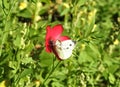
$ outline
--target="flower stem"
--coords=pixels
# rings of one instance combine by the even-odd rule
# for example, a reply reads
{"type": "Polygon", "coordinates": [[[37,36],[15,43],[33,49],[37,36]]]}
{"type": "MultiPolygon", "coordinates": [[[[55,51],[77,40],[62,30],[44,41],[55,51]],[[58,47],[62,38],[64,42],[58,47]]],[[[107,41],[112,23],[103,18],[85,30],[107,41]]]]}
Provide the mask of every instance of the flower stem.
{"type": "MultiPolygon", "coordinates": [[[[43,81],[43,83],[41,87],[43,86],[48,79],[49,79],[50,76],[52,75],[52,73],[54,72],[57,67],[59,65],[61,61],[58,62],[58,63],[56,64],[56,66],[54,66],[54,62],[53,63],[52,69],[49,74],[46,76],[45,80],[43,81]]],[[[53,60],[54,61],[54,60],[53,60]]]]}

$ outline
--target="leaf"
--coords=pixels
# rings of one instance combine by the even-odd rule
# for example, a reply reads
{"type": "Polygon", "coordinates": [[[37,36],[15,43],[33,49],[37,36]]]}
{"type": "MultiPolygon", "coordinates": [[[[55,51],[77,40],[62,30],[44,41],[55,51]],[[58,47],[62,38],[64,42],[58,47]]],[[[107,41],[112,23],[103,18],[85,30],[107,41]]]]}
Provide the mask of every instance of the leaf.
{"type": "Polygon", "coordinates": [[[68,8],[67,8],[63,10],[60,15],[62,16],[68,13],[70,9],[68,8]]]}
{"type": "Polygon", "coordinates": [[[97,46],[93,43],[89,43],[89,46],[93,52],[92,54],[96,55],[96,57],[100,58],[101,56],[101,55],[99,51],[97,46]]]}
{"type": "Polygon", "coordinates": [[[119,71],[120,66],[116,64],[113,65],[113,63],[110,67],[109,65],[108,71],[112,74],[114,74],[118,69],[119,71]]]}
{"type": "Polygon", "coordinates": [[[87,37],[87,36],[91,34],[89,33],[91,33],[95,23],[95,21],[96,9],[94,10],[93,11],[89,13],[88,20],[88,25],[86,25],[87,27],[87,29],[85,33],[85,37],[87,37]]]}
{"type": "Polygon", "coordinates": [[[50,0],[41,0],[41,2],[43,2],[47,4],[50,4],[50,0]]]}
{"type": "Polygon", "coordinates": [[[33,73],[33,69],[24,69],[24,71],[20,74],[19,79],[20,79],[32,73],[33,73]]]}
{"type": "Polygon", "coordinates": [[[81,52],[79,56],[78,62],[81,64],[85,62],[89,62],[93,61],[92,57],[88,55],[88,54],[85,50],[81,52]]]}
{"type": "Polygon", "coordinates": [[[17,36],[13,43],[14,43],[14,45],[20,48],[21,44],[21,40],[20,36],[17,36]]]}
{"type": "Polygon", "coordinates": [[[116,79],[115,79],[114,75],[110,73],[109,76],[109,80],[111,84],[114,84],[116,79]]]}
{"type": "Polygon", "coordinates": [[[19,15],[16,15],[20,17],[31,18],[32,17],[32,13],[27,9],[25,10],[24,10],[17,14],[19,15]]]}
{"type": "Polygon", "coordinates": [[[77,5],[81,6],[84,5],[87,0],[79,0],[77,4],[77,5]]]}
{"type": "Polygon", "coordinates": [[[34,62],[32,58],[31,57],[27,57],[23,59],[22,62],[22,63],[27,64],[33,62],[34,62]]]}
{"type": "Polygon", "coordinates": [[[45,51],[44,49],[40,55],[40,62],[41,66],[46,67],[51,65],[53,61],[53,57],[55,57],[51,54],[53,53],[49,53],[45,52],[45,51]]]}

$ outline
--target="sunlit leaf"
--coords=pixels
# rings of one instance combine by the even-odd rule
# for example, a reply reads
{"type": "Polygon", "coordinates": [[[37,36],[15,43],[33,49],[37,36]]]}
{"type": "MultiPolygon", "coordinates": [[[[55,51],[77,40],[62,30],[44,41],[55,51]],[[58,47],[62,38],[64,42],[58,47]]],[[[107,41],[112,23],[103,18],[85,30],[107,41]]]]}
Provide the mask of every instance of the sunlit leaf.
{"type": "Polygon", "coordinates": [[[19,79],[20,79],[34,72],[33,71],[32,69],[24,69],[24,71],[21,71],[23,72],[19,75],[19,79]]]}

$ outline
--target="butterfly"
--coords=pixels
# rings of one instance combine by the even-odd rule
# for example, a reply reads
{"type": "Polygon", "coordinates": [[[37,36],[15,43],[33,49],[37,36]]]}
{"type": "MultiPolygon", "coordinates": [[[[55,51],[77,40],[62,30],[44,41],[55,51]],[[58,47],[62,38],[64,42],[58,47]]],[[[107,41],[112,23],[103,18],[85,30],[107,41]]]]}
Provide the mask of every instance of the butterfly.
{"type": "Polygon", "coordinates": [[[55,26],[51,28],[50,26],[47,26],[46,31],[47,31],[46,34],[45,42],[46,52],[51,52],[49,53],[53,52],[58,59],[63,60],[68,59],[72,54],[72,52],[75,46],[75,42],[71,40],[68,36],[63,36],[61,35],[63,31],[63,28],[61,24],[57,24],[59,25],[55,25],[55,26]]]}

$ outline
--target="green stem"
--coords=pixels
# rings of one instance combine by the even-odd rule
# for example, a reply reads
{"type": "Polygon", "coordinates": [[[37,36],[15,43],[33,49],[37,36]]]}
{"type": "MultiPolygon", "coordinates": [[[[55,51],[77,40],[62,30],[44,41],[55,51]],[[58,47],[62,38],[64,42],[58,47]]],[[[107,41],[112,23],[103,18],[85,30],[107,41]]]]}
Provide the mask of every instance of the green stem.
{"type": "Polygon", "coordinates": [[[6,9],[4,3],[3,2],[5,1],[2,0],[1,2],[2,6],[1,7],[5,15],[7,15],[6,11],[4,10],[6,9]]]}
{"type": "Polygon", "coordinates": [[[45,79],[42,85],[46,84],[45,83],[55,70],[60,63],[62,61],[59,61],[54,68],[54,64],[53,62],[53,67],[51,71],[45,79]]]}

